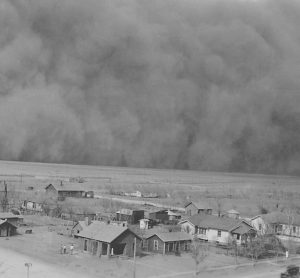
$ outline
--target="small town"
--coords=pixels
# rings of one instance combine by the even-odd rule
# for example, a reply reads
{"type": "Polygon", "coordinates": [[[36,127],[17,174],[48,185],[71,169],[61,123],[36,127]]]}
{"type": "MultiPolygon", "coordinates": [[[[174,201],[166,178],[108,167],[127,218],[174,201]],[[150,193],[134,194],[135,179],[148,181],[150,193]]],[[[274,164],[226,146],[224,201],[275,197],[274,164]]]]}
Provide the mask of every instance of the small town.
{"type": "Polygon", "coordinates": [[[0,0],[0,278],[7,278],[300,278],[300,0],[16,0],[0,0]]]}
{"type": "MultiPolygon", "coordinates": [[[[163,206],[170,195],[159,192],[143,192],[143,186],[140,190],[124,192],[109,189],[107,185],[114,180],[107,180],[101,193],[85,178],[73,178],[53,181],[48,184],[49,180],[43,180],[39,177],[34,179],[22,177],[22,188],[13,187],[13,182],[2,181],[0,222],[1,247],[49,262],[71,266],[75,264],[78,268],[77,272],[82,273],[83,266],[90,268],[94,261],[93,270],[85,273],[86,277],[94,277],[98,270],[100,277],[110,275],[117,277],[188,277],[194,276],[205,277],[224,275],[224,271],[228,272],[228,277],[242,277],[240,271],[251,272],[253,267],[274,266],[279,267],[283,274],[285,267],[300,259],[300,216],[294,211],[275,207],[273,212],[261,206],[259,215],[243,215],[235,207],[224,209],[220,201],[213,199],[213,206],[209,198],[197,200],[189,196],[185,202],[163,206]]],[[[28,274],[35,278],[34,266],[27,266],[28,274]]],[[[226,196],[232,200],[232,196],[226,196]]]]}

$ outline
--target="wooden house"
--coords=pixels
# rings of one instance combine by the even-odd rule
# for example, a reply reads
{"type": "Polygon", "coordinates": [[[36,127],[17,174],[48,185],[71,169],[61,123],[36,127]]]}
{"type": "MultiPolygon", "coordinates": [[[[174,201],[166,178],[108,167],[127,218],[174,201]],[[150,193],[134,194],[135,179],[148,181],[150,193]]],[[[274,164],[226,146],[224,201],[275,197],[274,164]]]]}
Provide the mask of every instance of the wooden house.
{"type": "Polygon", "coordinates": [[[187,203],[186,202],[184,209],[185,207],[185,212],[187,216],[191,216],[197,214],[204,214],[211,215],[212,213],[212,208],[208,205],[202,202],[195,202],[191,201],[187,203]]]}
{"type": "Polygon", "coordinates": [[[9,222],[7,221],[9,220],[0,220],[0,237],[6,237],[15,235],[17,230],[17,226],[16,226],[13,224],[9,222]]]}
{"type": "Polygon", "coordinates": [[[116,212],[116,220],[119,221],[127,221],[128,224],[138,224],[140,219],[143,219],[144,217],[144,210],[137,210],[125,209],[121,209],[121,210],[116,212]]]}
{"type": "Polygon", "coordinates": [[[253,217],[251,220],[252,225],[254,226],[259,234],[275,234],[282,239],[299,241],[300,237],[300,215],[296,214],[290,214],[282,212],[275,211],[267,214],[264,214],[253,217]]]}
{"type": "Polygon", "coordinates": [[[148,252],[157,253],[164,254],[162,255],[174,253],[186,252],[190,251],[190,248],[192,240],[192,236],[186,233],[182,232],[158,232],[146,237],[143,241],[143,249],[148,252]]]}
{"type": "Polygon", "coordinates": [[[250,237],[254,237],[256,235],[256,231],[251,224],[246,221],[242,220],[235,219],[228,217],[219,217],[211,215],[206,215],[196,214],[187,219],[180,222],[181,230],[190,234],[202,240],[227,245],[233,240],[234,240],[239,244],[245,243],[250,237]]]}
{"type": "Polygon", "coordinates": [[[91,253],[96,256],[100,257],[105,256],[109,257],[113,255],[119,255],[131,257],[134,255],[134,239],[136,239],[136,254],[139,254],[141,249],[141,238],[128,228],[126,227],[116,225],[112,225],[98,221],[94,221],[88,226],[84,227],[82,231],[77,234],[79,241],[80,248],[84,251],[91,253]]]}
{"type": "Polygon", "coordinates": [[[85,188],[84,184],[80,183],[61,183],[60,185],[56,185],[50,184],[45,188],[47,194],[55,196],[60,200],[64,200],[66,197],[81,198],[93,198],[94,196],[94,192],[85,188]]]}
{"type": "Polygon", "coordinates": [[[1,213],[0,214],[0,220],[4,221],[5,220],[11,224],[17,227],[19,224],[23,222],[23,216],[19,215],[16,215],[12,213],[3,212],[1,213]]]}

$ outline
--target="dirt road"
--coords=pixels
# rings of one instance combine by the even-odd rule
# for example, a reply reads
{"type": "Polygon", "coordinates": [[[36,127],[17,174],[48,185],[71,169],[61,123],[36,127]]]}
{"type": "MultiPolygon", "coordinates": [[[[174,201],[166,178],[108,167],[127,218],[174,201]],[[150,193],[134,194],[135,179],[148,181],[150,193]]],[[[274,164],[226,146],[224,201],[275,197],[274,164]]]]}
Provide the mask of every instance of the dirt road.
{"type": "MultiPolygon", "coordinates": [[[[31,265],[29,268],[29,278],[39,278],[41,277],[46,278],[63,278],[67,277],[78,278],[83,278],[82,274],[77,274],[76,271],[70,271],[63,268],[59,266],[46,263],[35,258],[29,257],[25,255],[0,247],[0,277],[6,278],[27,277],[27,268],[24,263],[30,263],[31,265]]],[[[85,278],[93,278],[90,276],[85,276],[85,278]]]]}

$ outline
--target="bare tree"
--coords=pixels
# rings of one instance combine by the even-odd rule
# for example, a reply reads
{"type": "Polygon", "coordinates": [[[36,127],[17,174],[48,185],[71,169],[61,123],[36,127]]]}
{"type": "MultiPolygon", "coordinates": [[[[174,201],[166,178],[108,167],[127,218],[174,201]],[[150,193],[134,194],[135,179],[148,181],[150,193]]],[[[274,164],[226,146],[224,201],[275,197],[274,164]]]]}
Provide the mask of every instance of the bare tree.
{"type": "Polygon", "coordinates": [[[195,274],[197,275],[200,273],[199,268],[200,264],[209,256],[209,246],[207,242],[199,240],[199,239],[195,237],[192,242],[191,246],[192,256],[195,261],[195,274]]]}

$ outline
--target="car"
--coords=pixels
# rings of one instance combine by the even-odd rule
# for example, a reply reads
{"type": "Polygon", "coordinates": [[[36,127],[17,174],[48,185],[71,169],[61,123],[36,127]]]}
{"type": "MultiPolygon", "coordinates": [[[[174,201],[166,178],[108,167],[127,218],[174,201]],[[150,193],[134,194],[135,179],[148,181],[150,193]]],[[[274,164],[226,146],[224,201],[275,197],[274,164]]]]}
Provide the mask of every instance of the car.
{"type": "Polygon", "coordinates": [[[280,274],[280,278],[296,278],[300,277],[299,270],[299,266],[293,265],[289,265],[288,267],[287,265],[287,268],[286,272],[280,274]]]}

